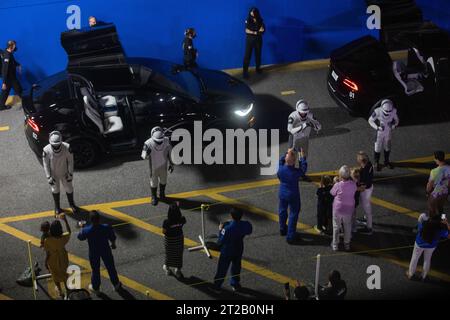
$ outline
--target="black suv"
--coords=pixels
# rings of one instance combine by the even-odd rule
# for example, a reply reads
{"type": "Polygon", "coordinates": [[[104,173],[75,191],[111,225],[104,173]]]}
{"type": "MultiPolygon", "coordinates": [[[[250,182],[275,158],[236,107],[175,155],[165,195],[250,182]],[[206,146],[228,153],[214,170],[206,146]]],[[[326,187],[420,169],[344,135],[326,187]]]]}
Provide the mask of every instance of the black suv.
{"type": "Polygon", "coordinates": [[[55,130],[62,132],[65,141],[70,143],[74,153],[76,168],[85,168],[93,165],[101,154],[130,152],[141,148],[143,142],[149,137],[151,128],[158,125],[168,129],[168,132],[180,127],[191,129],[194,121],[203,121],[203,127],[214,127],[247,128],[255,124],[254,109],[254,96],[250,88],[241,81],[223,72],[199,68],[188,70],[182,66],[166,61],[147,58],[127,58],[123,50],[114,25],[110,24],[86,30],[75,30],[62,33],[61,42],[68,55],[68,65],[66,70],[49,77],[35,84],[24,94],[23,107],[25,114],[25,133],[30,146],[37,155],[41,156],[43,147],[48,143],[49,133],[55,130]]]}

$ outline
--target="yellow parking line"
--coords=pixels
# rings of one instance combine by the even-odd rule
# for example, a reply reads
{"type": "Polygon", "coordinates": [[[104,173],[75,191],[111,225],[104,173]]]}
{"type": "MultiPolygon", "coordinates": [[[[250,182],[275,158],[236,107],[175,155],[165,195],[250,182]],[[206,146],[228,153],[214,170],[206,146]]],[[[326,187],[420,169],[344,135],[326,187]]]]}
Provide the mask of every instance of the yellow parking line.
{"type": "Polygon", "coordinates": [[[400,206],[390,202],[377,198],[372,196],[371,202],[376,205],[379,206],[383,207],[395,212],[417,219],[420,215],[420,213],[400,206]]]}
{"type": "MultiPolygon", "coordinates": [[[[157,227],[141,220],[136,218],[114,209],[103,207],[101,210],[102,212],[129,223],[142,229],[150,232],[160,236],[163,236],[162,232],[160,227],[157,227]]],[[[242,262],[242,268],[256,274],[282,284],[289,282],[292,286],[296,280],[270,270],[252,263],[243,259],[242,262]]],[[[194,247],[199,245],[199,243],[185,237],[185,245],[188,247],[194,247]]],[[[211,255],[216,258],[219,258],[220,253],[211,249],[211,255]]]]}
{"type": "Polygon", "coordinates": [[[282,91],[281,94],[283,96],[296,94],[296,91],[294,90],[289,90],[287,91],[282,91]]]}
{"type": "MultiPolygon", "coordinates": [[[[145,295],[147,294],[151,297],[158,300],[172,300],[174,299],[151,288],[145,286],[131,279],[121,275],[118,276],[123,285],[145,295]]],[[[0,230],[13,236],[21,240],[26,241],[30,240],[33,245],[39,247],[40,245],[40,239],[19,230],[10,226],[4,224],[0,224],[0,230]]],[[[74,263],[86,269],[91,270],[89,261],[75,255],[69,253],[69,260],[74,263]]],[[[101,270],[101,275],[109,280],[108,272],[104,269],[101,270]]]]}
{"type": "MultiPolygon", "coordinates": [[[[212,197],[216,200],[225,202],[230,205],[238,206],[248,212],[253,213],[266,218],[273,221],[278,222],[278,215],[254,206],[252,206],[222,195],[215,195],[209,194],[208,197],[212,197]]],[[[404,261],[400,260],[392,255],[385,253],[378,249],[372,249],[364,245],[353,243],[353,248],[358,251],[364,252],[366,254],[375,254],[387,261],[391,263],[399,266],[405,268],[409,268],[409,262],[404,261]]],[[[446,273],[434,270],[430,270],[429,275],[438,279],[448,282],[450,282],[450,275],[446,274],[446,273]]],[[[306,233],[317,235],[316,233],[311,226],[305,224],[299,223],[296,225],[306,233]]],[[[328,257],[338,256],[341,254],[337,253],[328,255],[328,257]]],[[[421,269],[419,266],[418,268],[419,272],[421,269]]],[[[352,254],[359,254],[357,252],[352,254]]]]}
{"type": "Polygon", "coordinates": [[[3,126],[1,127],[0,128],[0,132],[5,131],[7,131],[11,128],[8,126],[3,126]]]}
{"type": "Polygon", "coordinates": [[[5,295],[0,293],[0,301],[10,300],[14,300],[13,299],[5,295]]]}

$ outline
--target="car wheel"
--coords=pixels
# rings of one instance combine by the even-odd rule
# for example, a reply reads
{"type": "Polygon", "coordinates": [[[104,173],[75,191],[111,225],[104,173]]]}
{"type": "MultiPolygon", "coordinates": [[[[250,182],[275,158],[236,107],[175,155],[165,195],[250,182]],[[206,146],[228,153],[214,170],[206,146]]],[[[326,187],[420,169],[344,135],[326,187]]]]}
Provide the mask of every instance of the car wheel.
{"type": "Polygon", "coordinates": [[[74,164],[75,168],[80,169],[91,167],[93,165],[94,165],[99,155],[99,149],[97,145],[93,142],[88,140],[79,139],[71,142],[70,143],[71,148],[74,155],[74,164]]]}

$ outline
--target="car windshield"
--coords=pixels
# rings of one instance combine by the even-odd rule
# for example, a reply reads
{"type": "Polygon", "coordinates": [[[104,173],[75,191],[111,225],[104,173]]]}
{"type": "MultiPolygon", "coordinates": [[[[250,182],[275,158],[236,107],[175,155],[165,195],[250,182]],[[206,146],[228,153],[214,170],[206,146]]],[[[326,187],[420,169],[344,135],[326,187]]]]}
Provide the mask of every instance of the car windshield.
{"type": "Polygon", "coordinates": [[[201,89],[199,81],[191,72],[187,71],[174,72],[175,65],[167,63],[159,64],[154,68],[151,69],[143,66],[140,69],[140,81],[142,86],[150,85],[157,87],[162,87],[190,97],[195,100],[199,100],[201,96],[201,89]]]}

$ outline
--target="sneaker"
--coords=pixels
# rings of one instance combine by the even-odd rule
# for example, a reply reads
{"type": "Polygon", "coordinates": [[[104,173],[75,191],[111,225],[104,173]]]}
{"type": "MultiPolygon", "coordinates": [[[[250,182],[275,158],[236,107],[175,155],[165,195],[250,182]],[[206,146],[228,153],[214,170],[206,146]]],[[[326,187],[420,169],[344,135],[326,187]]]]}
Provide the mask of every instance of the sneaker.
{"type": "Polygon", "coordinates": [[[235,284],[237,285],[231,285],[233,292],[237,292],[241,291],[242,287],[240,284],[235,284]]]}
{"type": "Polygon", "coordinates": [[[89,290],[90,291],[95,294],[97,295],[100,294],[100,290],[96,289],[93,288],[92,284],[89,284],[88,288],[89,290]]]}
{"type": "Polygon", "coordinates": [[[333,252],[337,252],[338,250],[338,246],[331,245],[332,250],[333,252]]]}
{"type": "Polygon", "coordinates": [[[319,228],[316,224],[313,228],[318,234],[323,234],[323,229],[319,228]]]}
{"type": "Polygon", "coordinates": [[[122,285],[120,281],[118,284],[114,285],[114,291],[118,292],[119,291],[122,289],[122,285]]]}
{"type": "Polygon", "coordinates": [[[163,265],[163,269],[165,272],[167,276],[169,276],[173,275],[173,274],[172,270],[165,265],[163,265]]]}
{"type": "Polygon", "coordinates": [[[184,276],[180,269],[176,268],[175,271],[175,277],[180,279],[184,278],[184,276]]]}
{"type": "Polygon", "coordinates": [[[371,235],[373,234],[373,230],[366,227],[363,228],[358,231],[361,233],[363,233],[367,235],[371,235]]]}

